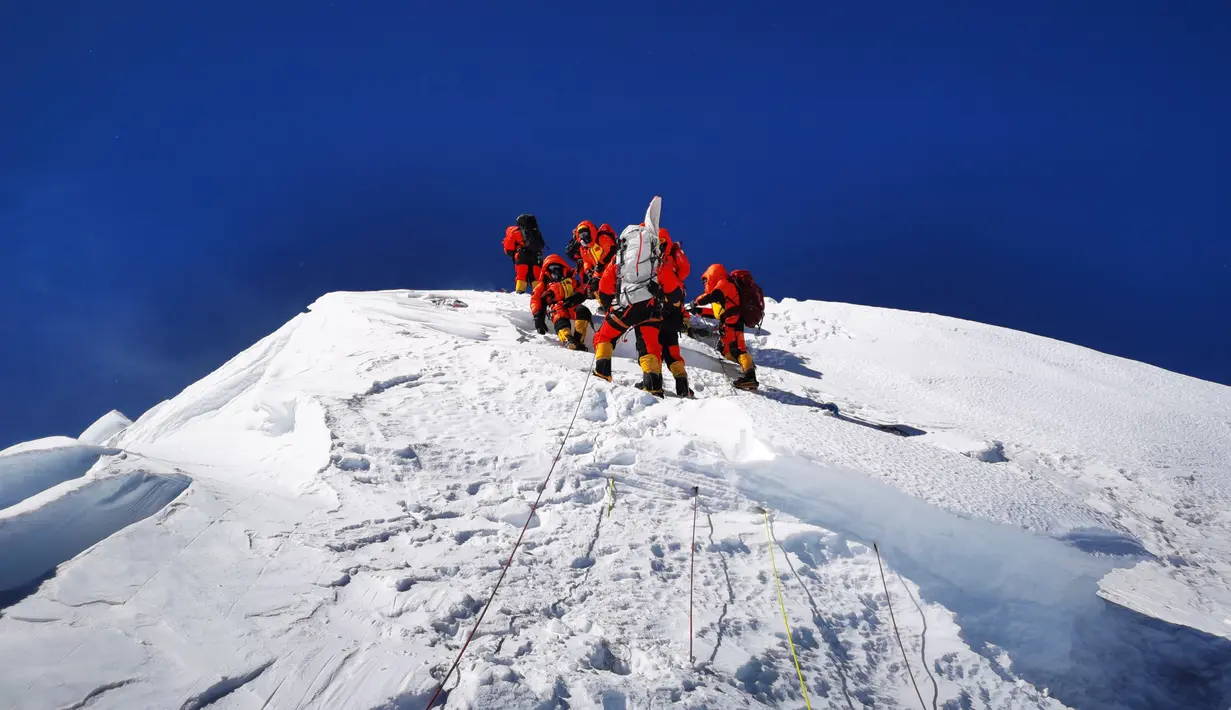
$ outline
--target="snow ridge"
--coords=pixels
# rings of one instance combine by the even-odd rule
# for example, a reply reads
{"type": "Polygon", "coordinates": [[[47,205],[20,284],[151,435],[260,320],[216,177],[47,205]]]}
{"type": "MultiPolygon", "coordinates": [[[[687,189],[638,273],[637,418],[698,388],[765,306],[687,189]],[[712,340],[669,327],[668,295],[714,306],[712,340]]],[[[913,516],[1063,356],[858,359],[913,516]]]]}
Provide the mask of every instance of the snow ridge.
{"type": "MultiPolygon", "coordinates": [[[[1224,497],[1231,444],[1215,436],[1231,418],[1229,390],[1033,336],[938,317],[822,303],[770,302],[764,329],[750,336],[765,393],[732,392],[713,351],[697,341],[683,343],[698,400],[659,400],[626,386],[637,371],[631,342],[617,345],[616,385],[586,379],[591,358],[534,334],[524,298],[510,294],[397,292],[332,294],[212,374],[110,438],[92,467],[16,504],[21,516],[60,520],[55,501],[88,502],[68,517],[123,509],[85,548],[30,563],[21,578],[52,565],[55,574],[0,617],[0,695],[17,707],[415,708],[425,706],[476,621],[523,524],[529,528],[498,595],[442,696],[446,708],[798,707],[803,703],[782,624],[768,555],[775,544],[788,561],[778,571],[804,678],[816,707],[916,707],[918,702],[892,630],[873,543],[918,613],[896,613],[906,657],[929,672],[934,708],[1227,708],[1231,688],[1231,603],[1216,580],[1231,577],[1224,497]],[[689,564],[694,486],[707,519],[707,543],[696,547],[695,668],[688,660],[689,564]],[[1180,413],[1185,426],[1144,427],[1129,406],[1180,413]],[[906,438],[835,417],[831,406],[864,422],[908,425],[924,433],[906,438]],[[772,510],[771,541],[756,505],[772,510]],[[542,478],[556,456],[560,460],[545,490],[542,478]],[[620,499],[607,515],[612,481],[620,499]]],[[[15,549],[31,550],[55,528],[28,524],[15,549]]]]}

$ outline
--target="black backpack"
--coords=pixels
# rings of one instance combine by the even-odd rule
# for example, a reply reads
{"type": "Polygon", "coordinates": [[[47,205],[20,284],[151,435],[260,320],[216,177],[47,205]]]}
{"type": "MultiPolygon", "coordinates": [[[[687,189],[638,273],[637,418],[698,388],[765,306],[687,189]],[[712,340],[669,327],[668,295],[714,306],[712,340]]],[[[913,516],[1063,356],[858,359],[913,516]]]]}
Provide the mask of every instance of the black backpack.
{"type": "Polygon", "coordinates": [[[517,225],[521,231],[525,242],[525,248],[530,251],[535,252],[541,252],[547,247],[540,231],[535,216],[528,214],[522,214],[517,219],[517,225]]]}

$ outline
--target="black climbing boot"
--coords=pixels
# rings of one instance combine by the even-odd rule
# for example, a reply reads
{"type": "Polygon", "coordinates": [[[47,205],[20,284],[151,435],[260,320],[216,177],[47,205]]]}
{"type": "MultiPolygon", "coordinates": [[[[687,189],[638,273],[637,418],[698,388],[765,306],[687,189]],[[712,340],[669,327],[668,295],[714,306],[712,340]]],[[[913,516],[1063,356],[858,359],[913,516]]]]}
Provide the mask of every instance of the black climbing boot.
{"type": "Polygon", "coordinates": [[[635,386],[638,388],[661,399],[664,395],[662,374],[658,373],[648,372],[643,374],[643,381],[635,386]]]}
{"type": "Polygon", "coordinates": [[[613,382],[612,373],[612,362],[610,358],[596,359],[594,367],[593,375],[609,382],[613,382]]]}

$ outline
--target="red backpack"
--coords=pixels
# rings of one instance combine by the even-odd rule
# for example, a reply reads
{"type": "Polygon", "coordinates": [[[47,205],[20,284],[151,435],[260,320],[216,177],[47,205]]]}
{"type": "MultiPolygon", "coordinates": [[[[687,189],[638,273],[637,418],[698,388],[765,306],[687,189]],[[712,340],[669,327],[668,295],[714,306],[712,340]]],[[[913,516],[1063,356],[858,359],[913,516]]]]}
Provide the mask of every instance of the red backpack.
{"type": "Polygon", "coordinates": [[[729,273],[728,278],[738,291],[740,298],[742,319],[746,327],[759,327],[763,320],[765,311],[763,291],[757,284],[748,270],[735,270],[729,273]]]}

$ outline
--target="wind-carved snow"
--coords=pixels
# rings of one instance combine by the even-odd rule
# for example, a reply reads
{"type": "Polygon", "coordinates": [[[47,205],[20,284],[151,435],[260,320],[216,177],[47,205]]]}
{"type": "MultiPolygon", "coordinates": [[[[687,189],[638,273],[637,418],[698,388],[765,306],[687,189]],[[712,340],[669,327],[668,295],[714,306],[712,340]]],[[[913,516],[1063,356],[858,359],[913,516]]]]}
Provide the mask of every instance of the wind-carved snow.
{"type": "MultiPolygon", "coordinates": [[[[151,495],[146,518],[116,528],[57,569],[0,617],[0,696],[12,707],[424,708],[482,608],[557,451],[563,452],[497,599],[442,695],[449,708],[802,707],[768,556],[773,543],[792,636],[814,708],[918,707],[888,615],[892,603],[910,668],[928,705],[937,708],[1218,708],[1231,702],[1231,603],[1220,580],[1229,578],[1228,389],[1033,336],[941,317],[821,303],[771,302],[764,328],[750,331],[764,392],[736,393],[713,349],[687,338],[683,344],[698,400],[657,400],[629,386],[639,374],[631,341],[617,345],[616,385],[587,380],[592,357],[535,334],[524,296],[470,292],[330,294],[279,330],[106,441],[115,449],[46,475],[17,468],[30,491],[12,509],[50,519],[70,492],[142,475],[183,486],[151,495]],[[695,553],[694,664],[689,661],[689,571],[695,553]],[[885,557],[888,593],[881,585],[873,541],[885,557]],[[887,423],[914,427],[908,438],[874,428],[887,423]],[[694,538],[692,487],[701,490],[694,538]],[[770,507],[771,541],[758,505],[770,507]]],[[[108,509],[99,497],[84,496],[77,512],[108,509]]]]}
{"type": "Polygon", "coordinates": [[[78,440],[86,444],[103,445],[107,444],[109,440],[131,425],[132,421],[119,411],[112,410],[96,421],[78,436],[78,440]]]}
{"type": "Polygon", "coordinates": [[[39,449],[0,457],[0,477],[37,482],[37,493],[0,511],[0,546],[5,552],[0,558],[0,601],[5,601],[24,586],[53,571],[58,565],[118,531],[157,512],[178,496],[189,484],[190,478],[162,465],[154,464],[118,451],[83,445],[39,449]],[[37,475],[21,477],[23,465],[37,475]]]}
{"type": "Polygon", "coordinates": [[[81,443],[68,437],[52,437],[14,446],[0,452],[0,511],[63,482],[84,476],[97,461],[104,456],[119,454],[119,450],[81,443]]]}

